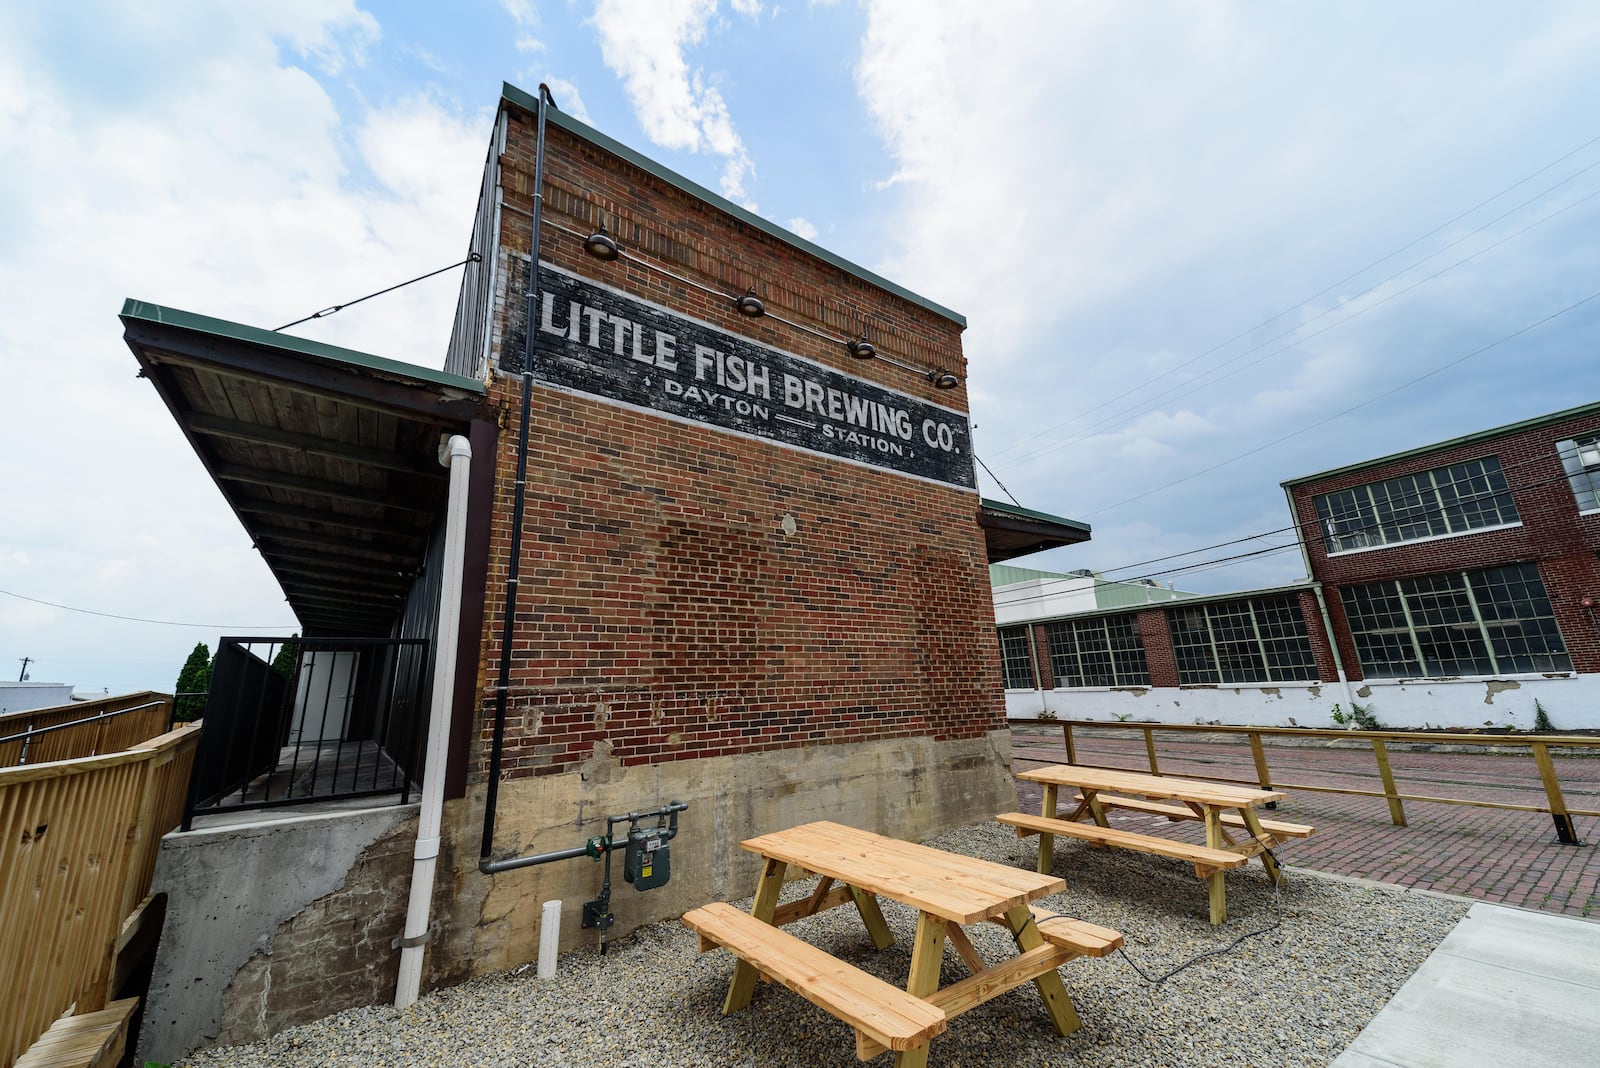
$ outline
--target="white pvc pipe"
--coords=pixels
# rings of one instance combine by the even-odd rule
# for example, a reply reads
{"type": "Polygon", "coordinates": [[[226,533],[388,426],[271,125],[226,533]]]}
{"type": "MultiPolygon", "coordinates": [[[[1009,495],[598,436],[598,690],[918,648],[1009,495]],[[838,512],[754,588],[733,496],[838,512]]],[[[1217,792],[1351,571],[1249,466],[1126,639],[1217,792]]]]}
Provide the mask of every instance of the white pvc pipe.
{"type": "Polygon", "coordinates": [[[537,973],[539,979],[550,979],[555,977],[562,908],[562,900],[545,901],[542,907],[537,973]]]}
{"type": "Polygon", "coordinates": [[[455,434],[440,446],[440,461],[450,468],[434,672],[423,788],[408,905],[395,998],[395,1007],[405,1009],[418,999],[430,913],[443,804],[443,791],[448,745],[461,608],[471,446],[466,438],[455,434]]]}

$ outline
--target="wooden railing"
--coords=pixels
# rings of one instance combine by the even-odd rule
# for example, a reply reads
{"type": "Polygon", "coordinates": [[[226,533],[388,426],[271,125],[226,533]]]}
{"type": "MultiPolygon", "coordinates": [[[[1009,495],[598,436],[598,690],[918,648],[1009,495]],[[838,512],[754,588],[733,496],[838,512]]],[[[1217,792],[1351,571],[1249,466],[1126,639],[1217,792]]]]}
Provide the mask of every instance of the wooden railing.
{"type": "Polygon", "coordinates": [[[122,751],[135,744],[160,735],[169,728],[172,704],[170,696],[151,691],[0,715],[0,768],[48,762],[122,751]]]}
{"type": "Polygon", "coordinates": [[[1404,802],[1436,803],[1551,814],[1562,843],[1579,844],[1570,819],[1574,816],[1600,817],[1600,811],[1567,806],[1551,749],[1592,750],[1600,757],[1600,737],[1543,735],[1513,735],[1210,725],[1206,724],[1160,724],[1014,717],[1010,722],[1061,728],[1068,763],[1078,764],[1074,728],[1142,733],[1149,773],[1161,775],[1155,733],[1200,734],[1231,736],[1247,739],[1255,772],[1254,780],[1184,773],[1186,777],[1259,786],[1265,789],[1286,789],[1385,798],[1393,825],[1406,826],[1404,802]],[[1396,785],[1386,746],[1390,742],[1415,742],[1438,746],[1485,746],[1526,748],[1531,753],[1547,802],[1545,806],[1404,793],[1396,785]],[[1373,754],[1381,790],[1287,782],[1272,776],[1263,740],[1288,737],[1334,739],[1368,746],[1373,754]]]}
{"type": "Polygon", "coordinates": [[[102,1009],[114,991],[119,948],[131,942],[148,897],[161,837],[180,823],[200,725],[190,724],[129,745],[124,751],[39,763],[0,768],[0,1068],[7,1068],[66,1011],[81,1015],[102,1009]]]}

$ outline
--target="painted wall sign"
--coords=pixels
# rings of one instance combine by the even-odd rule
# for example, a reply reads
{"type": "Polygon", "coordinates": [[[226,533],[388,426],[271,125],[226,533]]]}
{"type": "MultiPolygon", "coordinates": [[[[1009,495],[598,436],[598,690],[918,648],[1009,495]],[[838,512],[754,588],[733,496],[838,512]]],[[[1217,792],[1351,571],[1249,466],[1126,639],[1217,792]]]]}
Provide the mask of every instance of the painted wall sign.
{"type": "Polygon", "coordinates": [[[542,264],[535,310],[533,375],[536,380],[801,448],[969,489],[976,488],[968,422],[964,415],[733,335],[542,264]]]}

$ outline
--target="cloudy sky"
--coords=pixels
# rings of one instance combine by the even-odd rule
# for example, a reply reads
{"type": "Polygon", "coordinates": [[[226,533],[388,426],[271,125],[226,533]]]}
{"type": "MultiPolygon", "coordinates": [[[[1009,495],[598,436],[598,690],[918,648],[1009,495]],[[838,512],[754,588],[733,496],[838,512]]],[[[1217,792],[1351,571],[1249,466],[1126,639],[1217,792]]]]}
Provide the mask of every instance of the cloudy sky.
{"type": "MultiPolygon", "coordinates": [[[[551,86],[560,107],[694,180],[969,317],[965,338],[979,454],[1022,505],[1092,522],[1094,541],[1023,562],[1143,576],[1139,562],[1285,527],[1281,479],[1599,399],[1600,286],[1600,7],[1590,3],[1185,3],[905,0],[770,3],[765,0],[463,0],[452,5],[325,0],[0,3],[0,585],[0,670],[92,690],[169,689],[189,648],[224,633],[286,633],[295,626],[280,593],[122,342],[117,312],[129,296],[268,328],[462,258],[500,82],[551,86]]],[[[297,330],[299,334],[428,366],[440,366],[457,288],[450,274],[297,330]]],[[[1269,553],[1171,576],[1183,588],[1210,591],[1291,582],[1304,571],[1296,552],[1269,553]]],[[[1183,565],[1285,544],[1281,535],[1183,557],[1183,565]]]]}

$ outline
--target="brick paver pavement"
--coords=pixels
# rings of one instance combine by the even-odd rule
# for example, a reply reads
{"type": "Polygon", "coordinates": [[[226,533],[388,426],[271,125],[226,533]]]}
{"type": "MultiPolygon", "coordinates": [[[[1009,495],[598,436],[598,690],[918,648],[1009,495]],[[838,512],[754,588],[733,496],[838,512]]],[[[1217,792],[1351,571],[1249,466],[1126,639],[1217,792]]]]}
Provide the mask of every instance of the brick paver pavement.
{"type": "MultiPolygon", "coordinates": [[[[1558,913],[1600,918],[1600,848],[1600,819],[1574,817],[1581,846],[1560,845],[1549,814],[1405,801],[1407,828],[1392,825],[1385,799],[1321,793],[1284,786],[1289,796],[1270,817],[1315,825],[1311,838],[1288,841],[1277,850],[1285,864],[1558,913]]],[[[1534,805],[1546,804],[1534,757],[1524,749],[1482,753],[1405,751],[1390,745],[1390,761],[1399,793],[1534,805]]],[[[1382,790],[1371,749],[1266,742],[1266,754],[1274,783],[1382,790]]],[[[1255,779],[1254,767],[1246,739],[1189,742],[1158,735],[1158,757],[1163,774],[1255,779]]],[[[1149,771],[1141,733],[1074,732],[1075,749],[1081,763],[1149,771]]],[[[1600,810],[1600,757],[1557,756],[1556,763],[1566,801],[1570,808],[1600,810]]],[[[1066,761],[1060,727],[1013,726],[1014,770],[1066,761]]],[[[1111,818],[1119,825],[1203,842],[1199,825],[1120,811],[1111,818]]],[[[1037,784],[1017,782],[1021,810],[1038,812],[1041,791],[1037,784]]]]}

